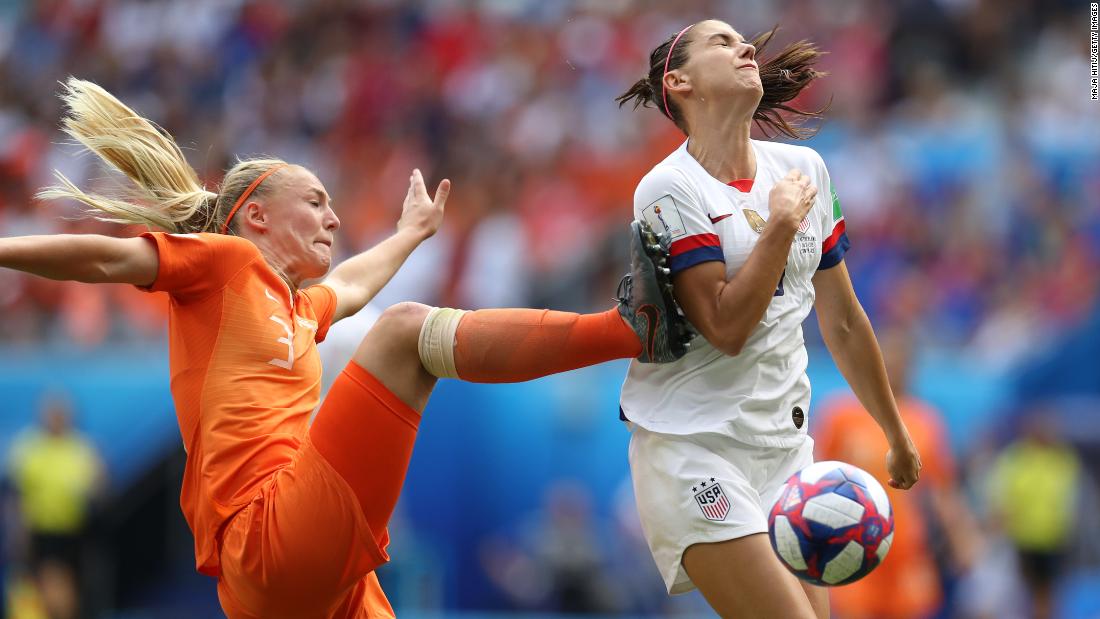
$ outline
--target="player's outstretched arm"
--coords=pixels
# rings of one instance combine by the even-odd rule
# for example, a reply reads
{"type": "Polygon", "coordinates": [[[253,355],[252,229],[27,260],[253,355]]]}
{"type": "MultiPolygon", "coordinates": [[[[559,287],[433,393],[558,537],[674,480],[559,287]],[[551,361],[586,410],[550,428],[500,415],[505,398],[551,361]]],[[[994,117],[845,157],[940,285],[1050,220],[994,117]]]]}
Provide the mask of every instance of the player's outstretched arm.
{"type": "Polygon", "coordinates": [[[816,296],[815,305],[823,338],[838,368],[863,406],[881,427],[890,445],[890,450],[887,455],[887,467],[891,477],[889,483],[892,487],[906,489],[916,483],[920,475],[921,464],[920,457],[900,416],[896,402],[890,388],[884,361],[870,322],[855,294],[845,263],[842,261],[834,267],[818,271],[813,278],[816,296]]]}
{"type": "Polygon", "coordinates": [[[737,355],[765,313],[772,299],[786,264],[791,245],[798,226],[812,206],[817,190],[811,185],[808,177],[793,169],[786,177],[775,185],[769,197],[769,221],[745,263],[732,278],[726,280],[724,263],[718,262],[704,262],[678,273],[673,280],[676,298],[688,319],[714,347],[729,355],[737,355]]]}
{"type": "Polygon", "coordinates": [[[68,280],[89,283],[125,283],[143,286],[151,285],[156,278],[159,264],[158,254],[154,246],[140,237],[120,238],[89,234],[58,234],[52,235],[0,238],[0,267],[13,269],[56,280],[68,280]]]}
{"type": "Polygon", "coordinates": [[[433,198],[428,195],[420,170],[414,170],[410,180],[410,186],[404,202],[402,215],[397,225],[397,233],[368,250],[338,264],[324,281],[336,293],[337,303],[333,321],[352,315],[360,310],[386,285],[417,246],[436,232],[442,222],[445,203],[450,191],[450,180],[444,179],[439,185],[433,198]]]}

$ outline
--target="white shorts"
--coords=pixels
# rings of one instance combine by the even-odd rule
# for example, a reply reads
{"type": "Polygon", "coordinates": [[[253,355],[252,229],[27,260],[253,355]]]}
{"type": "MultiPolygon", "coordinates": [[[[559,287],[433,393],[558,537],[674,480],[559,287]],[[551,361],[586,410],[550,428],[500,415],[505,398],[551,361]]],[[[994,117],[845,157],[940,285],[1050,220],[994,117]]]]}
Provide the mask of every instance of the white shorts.
{"type": "Polygon", "coordinates": [[[681,565],[684,551],[693,544],[725,541],[768,531],[767,516],[784,482],[792,475],[813,462],[813,440],[807,435],[800,445],[789,448],[753,446],[719,434],[674,435],[652,432],[631,423],[632,435],[629,448],[629,459],[637,505],[643,530],[656,564],[670,594],[684,593],[696,588],[681,565]]]}

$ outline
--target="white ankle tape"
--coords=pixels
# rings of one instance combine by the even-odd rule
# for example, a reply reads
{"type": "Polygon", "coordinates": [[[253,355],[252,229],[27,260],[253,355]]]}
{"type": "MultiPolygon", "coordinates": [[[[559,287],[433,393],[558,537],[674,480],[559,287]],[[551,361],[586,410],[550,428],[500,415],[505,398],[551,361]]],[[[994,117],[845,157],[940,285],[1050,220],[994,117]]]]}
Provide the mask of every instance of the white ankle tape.
{"type": "Polygon", "coordinates": [[[421,328],[418,341],[418,352],[424,368],[433,375],[440,378],[458,378],[454,357],[455,336],[460,320],[467,311],[448,308],[433,308],[429,313],[421,328]]]}

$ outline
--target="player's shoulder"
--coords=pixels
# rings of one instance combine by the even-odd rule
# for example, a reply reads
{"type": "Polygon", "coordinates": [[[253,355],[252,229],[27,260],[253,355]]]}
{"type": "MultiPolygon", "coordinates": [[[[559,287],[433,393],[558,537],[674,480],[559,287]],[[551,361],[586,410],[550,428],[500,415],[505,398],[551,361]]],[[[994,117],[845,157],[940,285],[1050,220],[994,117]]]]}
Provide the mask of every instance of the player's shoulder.
{"type": "Polygon", "coordinates": [[[336,298],[336,294],[332,287],[328,284],[322,282],[299,289],[296,293],[297,297],[312,305],[320,303],[329,302],[335,303],[336,298]]]}
{"type": "Polygon", "coordinates": [[[257,246],[247,239],[232,235],[206,232],[196,233],[186,233],[152,232],[151,236],[160,236],[174,248],[183,249],[203,247],[218,253],[229,253],[249,257],[259,256],[260,252],[257,246]]]}
{"type": "Polygon", "coordinates": [[[801,169],[805,174],[825,169],[825,164],[823,159],[817,151],[807,146],[764,140],[752,140],[757,152],[766,156],[771,164],[783,167],[801,169]]]}
{"type": "Polygon", "coordinates": [[[682,149],[678,149],[653,167],[649,172],[644,175],[638,185],[637,191],[638,195],[650,195],[654,193],[666,193],[677,190],[682,191],[690,191],[693,183],[690,167],[685,162],[681,153],[682,149]]]}
{"type": "Polygon", "coordinates": [[[259,250],[253,242],[245,238],[235,235],[210,232],[203,232],[201,233],[191,233],[176,235],[177,236],[189,236],[194,237],[204,242],[223,246],[236,248],[245,251],[254,252],[258,253],[259,250]]]}

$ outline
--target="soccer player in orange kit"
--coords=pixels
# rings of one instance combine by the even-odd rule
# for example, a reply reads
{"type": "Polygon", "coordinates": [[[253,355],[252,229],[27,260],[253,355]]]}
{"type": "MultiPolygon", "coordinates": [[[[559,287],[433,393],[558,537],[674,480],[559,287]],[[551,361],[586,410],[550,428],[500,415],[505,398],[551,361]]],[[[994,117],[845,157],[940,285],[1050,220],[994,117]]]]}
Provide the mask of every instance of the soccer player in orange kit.
{"type": "Polygon", "coordinates": [[[418,244],[438,230],[451,183],[444,179],[431,199],[415,170],[395,235],[330,269],[334,231],[340,226],[323,185],[309,170],[274,159],[241,161],[228,171],[217,193],[206,191],[172,139],[97,85],[70,78],[64,97],[70,109],[65,131],[135,182],[139,200],[129,201],[85,193],[66,179],[40,197],[77,199],[108,221],[143,224],[175,233],[151,232],[125,239],[94,235],[54,235],[0,239],[0,265],[54,279],[129,284],[170,294],[169,333],[171,388],[187,457],[180,506],[194,534],[197,570],[217,578],[221,605],[230,618],[393,617],[393,612],[372,571],[386,561],[387,524],[402,486],[421,415],[438,375],[484,382],[519,381],[619,358],[665,361],[682,356],[687,335],[673,304],[661,247],[639,223],[634,225],[632,267],[617,308],[591,315],[523,309],[463,311],[405,303],[386,309],[321,403],[321,368],[316,346],[333,322],[357,312],[382,288],[418,244]],[[304,285],[329,273],[319,285],[304,285]]]}
{"type": "MultiPolygon", "coordinates": [[[[964,574],[979,554],[981,533],[956,480],[954,459],[942,415],[932,406],[913,395],[908,388],[913,356],[913,337],[902,330],[890,330],[880,336],[883,355],[900,414],[919,452],[933,456],[924,460],[921,483],[915,490],[903,492],[891,487],[886,489],[897,525],[887,558],[872,572],[857,582],[830,589],[831,606],[838,616],[848,619],[917,619],[938,616],[946,602],[934,547],[942,543],[953,569],[964,574]]],[[[888,474],[879,455],[887,446],[884,438],[857,399],[844,393],[825,403],[820,413],[821,424],[815,428],[816,446],[820,458],[846,461],[882,478],[888,474]]]]}

